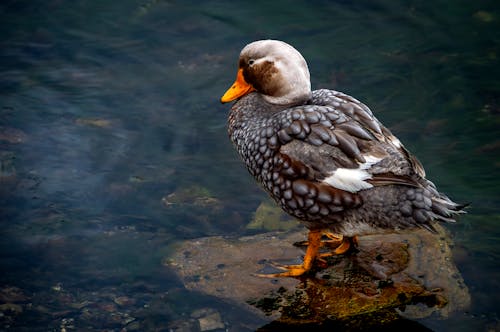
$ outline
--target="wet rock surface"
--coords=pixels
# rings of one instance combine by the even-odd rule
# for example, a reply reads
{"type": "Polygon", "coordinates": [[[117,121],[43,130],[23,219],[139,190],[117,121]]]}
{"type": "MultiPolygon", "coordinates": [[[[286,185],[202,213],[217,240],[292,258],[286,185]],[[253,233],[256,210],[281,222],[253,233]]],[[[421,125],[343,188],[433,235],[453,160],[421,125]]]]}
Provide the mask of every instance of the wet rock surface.
{"type": "Polygon", "coordinates": [[[355,321],[361,317],[365,326],[371,319],[375,325],[402,319],[420,319],[431,315],[445,318],[455,311],[465,310],[469,306],[470,296],[461,276],[452,261],[449,242],[444,228],[438,227],[438,234],[433,234],[425,230],[416,230],[399,234],[395,233],[360,237],[357,252],[344,256],[329,256],[326,268],[315,267],[307,276],[299,278],[258,278],[254,273],[271,273],[276,272],[270,261],[286,264],[299,263],[304,251],[292,244],[306,239],[306,232],[276,232],[238,238],[210,237],[181,242],[174,254],[164,260],[164,264],[172,268],[180,278],[187,289],[216,297],[254,312],[267,320],[287,324],[306,324],[330,321],[355,321]]]}

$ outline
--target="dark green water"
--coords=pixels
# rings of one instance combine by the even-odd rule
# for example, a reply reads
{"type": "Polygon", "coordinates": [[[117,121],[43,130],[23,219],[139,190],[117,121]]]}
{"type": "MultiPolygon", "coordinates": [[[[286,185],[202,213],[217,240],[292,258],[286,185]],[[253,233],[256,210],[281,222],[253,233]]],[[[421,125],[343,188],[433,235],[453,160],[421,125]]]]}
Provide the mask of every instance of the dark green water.
{"type": "Polygon", "coordinates": [[[126,329],[168,331],[201,308],[216,308],[230,331],[253,330],[263,323],[214,299],[188,292],[162,263],[176,241],[202,236],[244,234],[254,211],[266,197],[249,176],[228,141],[225,125],[228,107],[217,101],[235,77],[237,57],[242,46],[256,39],[274,38],[286,41],[298,48],[309,62],[313,88],[327,87],[343,91],[365,102],[425,165],[429,178],[458,202],[473,202],[468,214],[455,225],[446,225],[453,235],[455,260],[472,294],[472,308],[443,320],[428,318],[418,322],[435,331],[494,331],[499,329],[500,260],[500,137],[500,6],[497,1],[365,1],[261,2],[131,1],[2,1],[0,5],[0,237],[0,306],[0,330],[99,330],[118,331],[126,329]],[[182,191],[195,192],[206,200],[199,205],[181,197],[182,191]]]}

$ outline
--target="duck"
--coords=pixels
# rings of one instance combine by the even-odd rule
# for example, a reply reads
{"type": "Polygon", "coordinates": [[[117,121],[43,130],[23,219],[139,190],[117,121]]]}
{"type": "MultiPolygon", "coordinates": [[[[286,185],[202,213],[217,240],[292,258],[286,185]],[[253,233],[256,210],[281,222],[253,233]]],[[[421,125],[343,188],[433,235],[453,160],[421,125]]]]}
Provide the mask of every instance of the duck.
{"type": "Polygon", "coordinates": [[[306,60],[294,47],[282,41],[268,39],[255,41],[245,46],[239,56],[236,80],[219,100],[223,103],[234,102],[228,115],[228,132],[230,139],[250,173],[271,197],[285,212],[299,220],[308,230],[305,255],[300,265],[275,265],[281,272],[259,275],[266,277],[299,277],[309,272],[316,262],[324,261],[324,256],[345,254],[355,249],[358,237],[364,235],[391,232],[402,232],[420,227],[436,233],[434,225],[439,222],[454,223],[458,215],[464,213],[465,204],[458,204],[439,191],[427,177],[423,166],[395,135],[376,118],[368,106],[351,96],[338,91],[327,89],[311,90],[310,74],[306,60]],[[324,246],[331,249],[329,253],[324,253],[324,246]]]}

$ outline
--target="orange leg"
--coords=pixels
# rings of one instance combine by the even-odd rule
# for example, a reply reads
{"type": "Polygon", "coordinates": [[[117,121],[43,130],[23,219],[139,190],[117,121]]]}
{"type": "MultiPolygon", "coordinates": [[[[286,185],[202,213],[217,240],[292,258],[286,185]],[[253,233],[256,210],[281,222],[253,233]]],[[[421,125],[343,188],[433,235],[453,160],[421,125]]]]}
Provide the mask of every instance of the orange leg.
{"type": "Polygon", "coordinates": [[[334,254],[338,254],[337,255],[346,253],[350,248],[351,244],[351,239],[347,237],[343,237],[342,240],[341,244],[334,249],[333,252],[334,254]]]}
{"type": "Polygon", "coordinates": [[[324,241],[327,246],[333,248],[333,252],[326,253],[319,255],[322,257],[326,257],[334,255],[339,255],[344,254],[353,246],[357,245],[357,236],[351,237],[347,237],[331,233],[325,233],[326,236],[332,239],[332,243],[336,244],[333,246],[330,245],[330,241],[324,241]]]}
{"type": "MultiPolygon", "coordinates": [[[[331,253],[320,254],[320,256],[330,256],[334,254],[338,254],[337,255],[346,253],[349,249],[351,244],[351,240],[355,242],[355,237],[351,238],[343,236],[344,235],[332,233],[328,231],[322,231],[322,235],[323,235],[329,239],[321,240],[320,247],[325,247],[329,248],[334,251],[331,253]]],[[[301,246],[308,246],[310,241],[297,242],[296,245],[301,246]]]]}
{"type": "Polygon", "coordinates": [[[328,265],[326,258],[336,255],[341,255],[347,253],[351,247],[351,245],[356,244],[356,237],[351,238],[336,234],[327,232],[323,234],[331,240],[324,240],[321,242],[322,246],[328,247],[331,251],[319,253],[317,259],[318,264],[323,268],[327,267],[328,265]]]}
{"type": "Polygon", "coordinates": [[[326,231],[322,234],[328,238],[328,240],[326,240],[322,241],[324,246],[330,248],[339,248],[337,247],[342,246],[346,239],[343,235],[331,233],[331,232],[326,231]]]}
{"type": "Polygon", "coordinates": [[[300,276],[310,270],[315,260],[318,257],[319,249],[321,245],[322,230],[310,230],[308,236],[308,246],[302,264],[296,265],[276,266],[286,271],[281,273],[269,274],[258,274],[258,276],[263,277],[271,278],[280,277],[295,277],[300,276]]]}

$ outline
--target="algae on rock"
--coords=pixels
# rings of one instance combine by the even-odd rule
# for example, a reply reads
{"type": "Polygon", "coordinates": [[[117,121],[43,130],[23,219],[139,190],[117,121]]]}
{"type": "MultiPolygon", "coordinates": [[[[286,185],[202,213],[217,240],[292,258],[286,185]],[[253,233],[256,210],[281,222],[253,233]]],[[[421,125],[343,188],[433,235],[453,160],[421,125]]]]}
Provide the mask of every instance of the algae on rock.
{"type": "Polygon", "coordinates": [[[289,230],[295,227],[299,224],[298,221],[290,217],[283,212],[283,210],[274,203],[270,201],[265,201],[260,204],[255,212],[252,221],[245,227],[248,229],[254,229],[270,231],[285,230],[289,230]]]}

